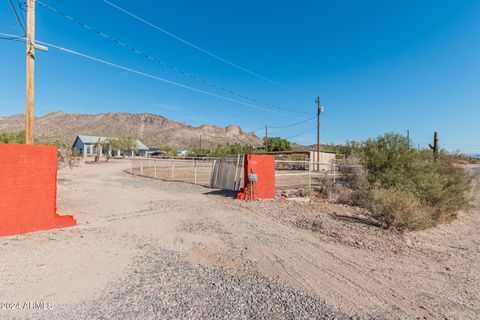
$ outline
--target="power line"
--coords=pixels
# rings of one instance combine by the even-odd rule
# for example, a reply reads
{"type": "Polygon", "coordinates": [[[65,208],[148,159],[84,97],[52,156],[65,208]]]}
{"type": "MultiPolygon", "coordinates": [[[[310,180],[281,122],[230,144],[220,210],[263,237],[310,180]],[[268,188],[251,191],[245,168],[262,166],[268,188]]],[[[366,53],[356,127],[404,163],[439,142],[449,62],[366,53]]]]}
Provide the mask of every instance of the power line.
{"type": "Polygon", "coordinates": [[[26,30],[24,25],[22,23],[21,19],[19,17],[14,5],[13,6],[12,0],[8,0],[8,1],[13,12],[15,16],[18,23],[22,29],[24,33],[25,34],[26,34],[26,30]]]}
{"type": "Polygon", "coordinates": [[[0,37],[0,40],[17,40],[22,38],[25,37],[26,33],[26,30],[24,25],[25,23],[25,19],[21,10],[23,9],[20,3],[20,0],[16,0],[18,1],[18,3],[22,17],[22,21],[21,21],[13,4],[11,0],[8,0],[11,8],[16,18],[17,22],[17,23],[22,29],[24,33],[24,36],[18,36],[14,35],[10,36],[4,36],[0,37]],[[23,25],[22,23],[23,20],[23,25]]]}
{"type": "Polygon", "coordinates": [[[250,131],[251,132],[257,132],[257,131],[265,129],[265,126],[262,126],[254,130],[250,131]]]}
{"type": "Polygon", "coordinates": [[[12,35],[5,33],[0,32],[0,39],[3,40],[11,40],[18,41],[22,39],[25,39],[25,36],[17,35],[12,35]]]}
{"type": "Polygon", "coordinates": [[[309,97],[312,96],[299,90],[285,85],[266,77],[259,74],[217,55],[190,42],[181,37],[174,34],[142,18],[111,2],[106,0],[102,0],[103,2],[120,11],[146,24],[167,35],[197,50],[218,60],[256,77],[269,82],[283,88],[309,97]]]}
{"type": "MultiPolygon", "coordinates": [[[[51,47],[58,49],[58,50],[76,55],[95,61],[117,68],[137,74],[141,75],[158,80],[164,82],[201,93],[217,97],[231,102],[244,104],[245,105],[256,108],[260,108],[260,107],[236,100],[225,97],[212,93],[199,89],[195,88],[162,78],[142,72],[137,70],[126,67],[107,61],[84,54],[79,52],[49,43],[37,40],[36,42],[51,47]]],[[[270,128],[286,128],[295,126],[301,124],[314,118],[315,116],[292,124],[281,126],[270,126],[270,128]]],[[[18,36],[2,33],[0,35],[11,37],[18,40],[26,38],[24,37],[18,36]]],[[[250,132],[256,132],[265,128],[266,127],[262,126],[250,132]]],[[[296,135],[288,138],[292,138],[298,136],[296,135]]],[[[304,134],[303,132],[298,135],[304,134]]],[[[273,111],[269,110],[265,110],[268,111],[273,111]]]]}
{"type": "Polygon", "coordinates": [[[306,133],[308,133],[312,131],[316,130],[316,126],[315,128],[311,128],[305,131],[303,131],[299,133],[292,136],[287,137],[284,139],[290,139],[295,138],[302,135],[306,133]]]}
{"type": "Polygon", "coordinates": [[[13,37],[0,37],[0,40],[17,40],[22,39],[25,37],[23,36],[15,36],[13,37]]]}
{"type": "MultiPolygon", "coordinates": [[[[240,103],[252,107],[257,108],[261,108],[255,105],[245,104],[244,102],[235,100],[212,93],[175,82],[152,75],[136,70],[126,67],[107,61],[84,54],[79,52],[49,43],[42,41],[37,40],[36,42],[51,47],[58,49],[58,50],[76,55],[92,60],[109,65],[110,66],[141,75],[161,81],[188,89],[198,92],[214,96],[231,102],[240,103]]],[[[269,128],[285,128],[295,126],[305,122],[314,118],[315,117],[310,117],[306,119],[289,125],[272,127],[269,128]]],[[[25,37],[12,35],[3,33],[0,33],[0,35],[11,37],[13,39],[25,39],[25,37]]],[[[250,132],[256,132],[265,128],[264,125],[260,127],[250,132]]],[[[270,109],[265,111],[271,111],[270,109]]]]}
{"type": "Polygon", "coordinates": [[[176,67],[158,59],[119,40],[118,40],[111,36],[77,19],[70,16],[69,15],[42,2],[37,0],[37,3],[41,6],[79,25],[86,29],[91,31],[102,37],[111,41],[116,44],[129,50],[134,53],[146,58],[151,61],[161,65],[181,74],[198,81],[229,94],[252,101],[253,102],[286,111],[305,114],[312,114],[310,113],[295,109],[281,106],[273,104],[232,91],[210,81],[201,78],[197,76],[182,70],[176,67]]]}
{"type": "MultiPolygon", "coordinates": [[[[49,43],[42,41],[37,40],[36,42],[50,47],[55,48],[61,51],[79,56],[98,62],[117,68],[164,82],[184,88],[197,92],[209,95],[226,100],[231,102],[238,103],[249,106],[255,108],[263,108],[240,101],[221,96],[219,95],[195,88],[179,83],[162,78],[152,75],[133,69],[113,63],[108,61],[97,58],[69,49],[49,43]]],[[[283,126],[271,127],[269,128],[285,128],[295,126],[305,122],[314,118],[315,117],[310,117],[306,119],[292,124],[283,126]]],[[[0,35],[7,36],[18,41],[21,39],[25,40],[25,37],[13,35],[8,34],[0,32],[0,35]]],[[[250,132],[256,132],[265,128],[266,127],[262,126],[250,132]]],[[[304,133],[304,132],[297,135],[289,137],[290,138],[295,137],[304,133]]],[[[267,109],[266,111],[275,112],[267,109]]]]}
{"type": "MultiPolygon", "coordinates": [[[[139,71],[126,67],[115,64],[114,63],[97,58],[72,50],[62,47],[58,46],[42,41],[35,41],[37,42],[57,49],[65,52],[77,55],[92,60],[106,64],[110,66],[118,68],[138,74],[152,78],[189,89],[197,92],[204,93],[218,97],[229,99],[228,101],[239,103],[244,103],[241,101],[237,101],[221,96],[188,86],[165,79],[155,76],[139,71]]],[[[270,125],[270,128],[286,128],[295,126],[303,123],[314,118],[316,116],[291,124],[283,126],[279,126],[275,127],[270,125]]],[[[9,36],[20,39],[24,39],[24,37],[11,35],[0,33],[0,34],[9,36]]],[[[262,126],[250,132],[256,132],[265,128],[266,127],[262,126]]],[[[258,106],[249,105],[248,105],[254,107],[258,106]]]]}
{"type": "Polygon", "coordinates": [[[277,129],[293,127],[304,123],[317,117],[316,116],[316,115],[313,116],[299,122],[293,123],[288,125],[278,126],[268,126],[268,128],[277,129]]]}
{"type": "MultiPolygon", "coordinates": [[[[310,117],[301,121],[286,125],[278,126],[272,126],[268,125],[266,126],[270,129],[276,129],[287,128],[299,125],[315,118],[316,116],[310,117]]],[[[265,129],[265,125],[251,131],[252,132],[254,132],[265,129]]]]}
{"type": "Polygon", "coordinates": [[[26,22],[25,17],[23,12],[26,11],[26,2],[20,2],[20,0],[17,0],[18,7],[20,8],[20,12],[24,26],[25,24],[26,26],[26,22]]]}
{"type": "MultiPolygon", "coordinates": [[[[307,118],[307,119],[287,125],[279,126],[273,126],[267,125],[268,129],[276,129],[287,128],[299,125],[315,118],[316,116],[315,114],[315,116],[307,118]]],[[[265,126],[262,126],[258,128],[250,131],[251,132],[255,132],[266,129],[265,128],[265,126]]]]}
{"type": "MultiPolygon", "coordinates": [[[[255,105],[242,101],[216,94],[211,92],[196,88],[180,83],[166,79],[137,70],[117,64],[76,51],[60,46],[55,45],[47,42],[37,40],[36,43],[42,44],[59,50],[68,53],[79,56],[94,61],[108,65],[112,67],[133,73],[147,77],[153,79],[176,86],[196,92],[215,97],[223,100],[266,111],[279,114],[285,116],[290,117],[290,115],[285,114],[269,109],[268,109],[255,105]]],[[[16,36],[10,34],[0,33],[0,35],[12,37],[16,36]]],[[[26,37],[18,37],[24,40],[26,37]]]]}

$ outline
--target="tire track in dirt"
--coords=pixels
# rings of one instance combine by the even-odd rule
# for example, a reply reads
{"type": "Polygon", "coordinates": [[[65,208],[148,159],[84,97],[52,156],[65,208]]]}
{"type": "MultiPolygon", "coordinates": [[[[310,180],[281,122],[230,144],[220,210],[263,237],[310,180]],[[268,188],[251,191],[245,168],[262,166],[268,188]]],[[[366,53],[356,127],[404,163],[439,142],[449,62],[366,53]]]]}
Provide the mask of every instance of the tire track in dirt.
{"type": "MultiPolygon", "coordinates": [[[[341,266],[341,261],[346,261],[329,252],[334,258],[334,261],[327,260],[321,264],[316,263],[304,246],[288,252],[294,252],[295,256],[290,256],[291,259],[300,262],[291,267],[291,269],[296,269],[297,274],[301,275],[302,279],[310,279],[310,283],[309,288],[318,295],[332,294],[333,291],[338,300],[342,300],[344,305],[353,310],[365,309],[363,305],[350,297],[358,295],[368,297],[369,302],[384,308],[388,303],[388,293],[383,289],[379,290],[379,288],[389,288],[381,283],[377,286],[373,286],[369,283],[372,279],[365,274],[362,270],[358,268],[346,270],[342,270],[337,266],[341,266]],[[325,290],[326,285],[329,289],[325,290]]],[[[412,314],[412,308],[408,305],[402,305],[401,310],[405,310],[405,314],[412,314]]],[[[407,300],[403,296],[402,300],[407,300]]],[[[374,281],[378,284],[380,281],[374,281]]]]}
{"type": "MultiPolygon", "coordinates": [[[[430,319],[444,318],[455,318],[474,319],[479,312],[480,300],[475,298],[480,282],[478,277],[480,261],[479,249],[480,237],[477,230],[480,219],[478,209],[469,216],[462,216],[454,223],[422,232],[410,233],[401,238],[391,235],[387,232],[378,232],[378,228],[352,225],[345,227],[345,222],[335,220],[328,215],[337,209],[325,210],[323,204],[316,204],[315,217],[329,222],[321,225],[321,232],[300,228],[292,223],[289,204],[267,203],[263,202],[246,204],[222,197],[204,194],[208,191],[193,185],[158,181],[134,177],[110,170],[102,174],[92,173],[71,187],[77,193],[74,204],[88,193],[100,192],[107,207],[111,202],[117,211],[110,212],[107,208],[98,206],[100,214],[96,216],[84,214],[85,219],[101,223],[96,227],[103,227],[104,221],[112,229],[119,225],[136,224],[135,232],[141,232],[162,240],[165,247],[172,248],[179,246],[193,256],[197,253],[202,255],[197,262],[232,267],[249,264],[263,275],[305,292],[312,293],[343,310],[377,318],[414,318],[420,315],[430,319]],[[123,207],[123,198],[131,199],[138,206],[123,207]],[[357,239],[374,246],[368,247],[354,243],[357,239]],[[184,238],[187,232],[189,241],[178,243],[178,237],[184,238]],[[105,191],[112,187],[116,194],[110,195],[105,191]],[[278,214],[272,214],[272,210],[286,210],[278,214]],[[412,243],[407,246],[405,238],[412,243]]],[[[128,225],[123,229],[132,232],[128,225]]],[[[477,207],[480,197],[477,191],[477,207]]]]}

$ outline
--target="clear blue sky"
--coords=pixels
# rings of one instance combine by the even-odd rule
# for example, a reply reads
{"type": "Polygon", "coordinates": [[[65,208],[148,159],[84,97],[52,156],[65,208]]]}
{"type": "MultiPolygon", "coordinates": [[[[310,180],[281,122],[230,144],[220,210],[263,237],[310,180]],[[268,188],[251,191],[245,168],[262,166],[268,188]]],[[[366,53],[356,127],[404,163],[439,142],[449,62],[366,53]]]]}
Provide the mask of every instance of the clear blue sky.
{"type": "MultiPolygon", "coordinates": [[[[240,93],[272,103],[308,112],[316,112],[315,95],[321,95],[325,111],[322,116],[322,142],[340,143],[350,139],[358,140],[392,131],[404,133],[409,129],[414,142],[423,146],[432,140],[433,130],[438,130],[444,148],[480,153],[480,1],[413,0],[391,1],[325,1],[321,0],[301,1],[243,1],[111,0],[117,4],[171,32],[246,68],[309,94],[305,96],[279,87],[236,69],[197,51],[112,8],[100,0],[80,1],[41,0],[46,3],[131,45],[177,67],[240,93]]],[[[238,124],[248,131],[266,124],[280,126],[303,120],[309,116],[295,113],[277,114],[250,108],[169,85],[51,49],[48,53],[36,52],[36,114],[41,115],[58,110],[74,113],[127,112],[138,113],[149,112],[194,125],[206,123],[222,126],[238,124]]],[[[132,53],[43,8],[37,7],[37,39],[62,46],[201,89],[228,96],[224,93],[190,79],[132,53]]],[[[24,44],[0,39],[0,115],[9,115],[24,112],[25,69],[24,44]]],[[[271,134],[284,137],[297,136],[291,140],[306,144],[315,143],[315,120],[295,127],[275,130],[271,128],[271,134]]],[[[0,2],[0,32],[22,34],[7,1],[0,2]]]]}

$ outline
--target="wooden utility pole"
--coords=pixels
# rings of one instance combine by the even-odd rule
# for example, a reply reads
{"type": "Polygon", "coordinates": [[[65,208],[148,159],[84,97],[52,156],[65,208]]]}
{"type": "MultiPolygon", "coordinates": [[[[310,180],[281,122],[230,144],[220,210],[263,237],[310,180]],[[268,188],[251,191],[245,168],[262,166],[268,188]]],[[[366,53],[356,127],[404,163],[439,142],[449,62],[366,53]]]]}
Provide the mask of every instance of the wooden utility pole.
{"type": "Polygon", "coordinates": [[[320,163],[320,123],[321,107],[320,96],[318,96],[317,99],[317,142],[316,151],[317,157],[316,161],[317,163],[316,167],[318,172],[320,168],[319,161],[320,163]]]}
{"type": "Polygon", "coordinates": [[[265,129],[265,149],[267,153],[268,151],[268,127],[266,124],[265,129]]]}
{"type": "Polygon", "coordinates": [[[26,46],[26,129],[25,134],[26,144],[34,144],[34,78],[35,56],[35,50],[34,46],[35,40],[35,0],[27,0],[27,23],[26,46]]]}

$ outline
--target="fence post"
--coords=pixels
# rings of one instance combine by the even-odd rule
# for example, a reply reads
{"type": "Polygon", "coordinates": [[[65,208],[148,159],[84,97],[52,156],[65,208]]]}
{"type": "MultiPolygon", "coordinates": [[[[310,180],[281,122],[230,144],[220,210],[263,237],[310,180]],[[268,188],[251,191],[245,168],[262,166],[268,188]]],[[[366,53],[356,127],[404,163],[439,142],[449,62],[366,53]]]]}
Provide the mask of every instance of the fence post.
{"type": "Polygon", "coordinates": [[[335,184],[336,180],[336,166],[337,165],[333,164],[333,181],[335,184]]]}
{"type": "Polygon", "coordinates": [[[156,180],[157,176],[157,161],[154,160],[154,177],[156,180]]]}
{"type": "Polygon", "coordinates": [[[216,160],[213,160],[212,164],[211,162],[211,172],[213,173],[215,168],[216,160]]]}
{"type": "Polygon", "coordinates": [[[240,161],[240,154],[238,154],[237,157],[236,167],[235,170],[234,189],[238,188],[237,187],[237,182],[240,183],[237,181],[238,175],[238,169],[240,161]]]}
{"type": "Polygon", "coordinates": [[[308,168],[308,190],[310,194],[311,192],[311,173],[312,167],[309,163],[308,168]]]}
{"type": "Polygon", "coordinates": [[[132,175],[133,171],[133,159],[130,159],[130,172],[132,175]]]}
{"type": "Polygon", "coordinates": [[[174,159],[172,159],[171,174],[171,180],[175,179],[174,178],[174,159]]]}
{"type": "Polygon", "coordinates": [[[142,176],[143,174],[143,160],[140,160],[140,172],[142,176]]]}
{"type": "Polygon", "coordinates": [[[194,184],[197,184],[197,165],[195,159],[194,162],[194,184]]]}

